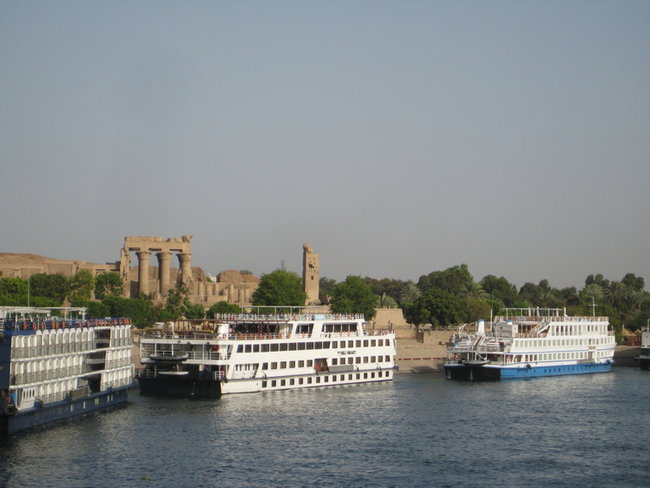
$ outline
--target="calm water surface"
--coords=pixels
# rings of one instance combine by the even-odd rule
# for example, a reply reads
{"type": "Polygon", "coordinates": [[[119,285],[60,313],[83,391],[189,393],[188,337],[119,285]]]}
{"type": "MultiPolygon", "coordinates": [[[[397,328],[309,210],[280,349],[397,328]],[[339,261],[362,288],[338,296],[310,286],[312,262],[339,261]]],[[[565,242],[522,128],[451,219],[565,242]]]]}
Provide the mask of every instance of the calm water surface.
{"type": "Polygon", "coordinates": [[[132,390],[130,406],[109,413],[95,415],[44,431],[16,435],[0,442],[0,486],[13,487],[283,487],[577,487],[638,487],[650,485],[650,373],[619,367],[612,373],[493,383],[451,383],[438,374],[400,374],[394,383],[229,396],[213,402],[151,399],[132,390]]]}

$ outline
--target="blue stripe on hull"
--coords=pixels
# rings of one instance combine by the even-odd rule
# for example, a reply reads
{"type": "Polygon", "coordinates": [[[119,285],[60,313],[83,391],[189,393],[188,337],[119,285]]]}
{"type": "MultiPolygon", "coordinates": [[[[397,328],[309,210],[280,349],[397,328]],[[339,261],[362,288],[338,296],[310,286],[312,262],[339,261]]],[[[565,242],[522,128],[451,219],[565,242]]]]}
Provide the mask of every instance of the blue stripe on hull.
{"type": "Polygon", "coordinates": [[[513,368],[500,368],[501,375],[501,379],[515,379],[539,377],[578,374],[584,374],[606,372],[611,371],[612,363],[589,363],[587,364],[561,365],[538,366],[529,368],[525,367],[513,368]]]}
{"type": "Polygon", "coordinates": [[[0,420],[5,421],[6,433],[13,433],[28,429],[31,429],[85,414],[95,411],[106,409],[110,407],[126,404],[128,395],[127,388],[124,388],[116,389],[73,400],[67,400],[20,412],[0,420]]]}
{"type": "Polygon", "coordinates": [[[549,376],[554,376],[608,372],[612,366],[611,362],[604,363],[587,363],[567,365],[556,365],[534,366],[529,367],[525,365],[507,368],[487,365],[479,366],[471,366],[459,364],[447,365],[445,367],[446,376],[450,379],[469,380],[493,380],[491,381],[535,378],[549,376]]]}

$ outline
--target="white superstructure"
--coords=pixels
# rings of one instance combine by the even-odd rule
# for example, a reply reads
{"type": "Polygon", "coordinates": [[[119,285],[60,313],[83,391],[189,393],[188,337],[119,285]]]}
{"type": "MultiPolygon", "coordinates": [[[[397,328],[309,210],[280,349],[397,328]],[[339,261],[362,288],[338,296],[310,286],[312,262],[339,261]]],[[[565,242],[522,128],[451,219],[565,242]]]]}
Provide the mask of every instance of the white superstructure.
{"type": "Polygon", "coordinates": [[[306,314],[276,315],[226,315],[192,324],[192,330],[158,331],[143,335],[140,339],[141,356],[145,364],[151,362],[148,358],[173,357],[186,357],[182,363],[186,369],[198,369],[205,378],[220,378],[222,394],[253,392],[297,388],[351,384],[392,380],[395,374],[396,360],[395,335],[392,330],[366,330],[363,315],[306,314]]]}
{"type": "Polygon", "coordinates": [[[10,433],[110,406],[125,403],[127,399],[127,389],[133,385],[133,376],[131,326],[127,318],[85,320],[85,309],[68,307],[49,308],[29,307],[0,307],[0,406],[4,409],[0,413],[0,433],[10,433]]]}

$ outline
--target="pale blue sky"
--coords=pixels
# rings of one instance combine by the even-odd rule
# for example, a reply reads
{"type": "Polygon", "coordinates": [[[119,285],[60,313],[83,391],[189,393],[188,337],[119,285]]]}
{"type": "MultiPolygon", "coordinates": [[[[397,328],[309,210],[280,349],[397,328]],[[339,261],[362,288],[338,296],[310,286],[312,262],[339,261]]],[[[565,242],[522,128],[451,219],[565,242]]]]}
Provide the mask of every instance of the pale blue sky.
{"type": "Polygon", "coordinates": [[[650,2],[644,1],[139,1],[0,1],[0,252],[29,252],[62,259],[115,261],[125,235],[193,236],[194,264],[214,273],[227,269],[249,269],[259,276],[281,266],[300,272],[302,242],[310,242],[321,257],[321,274],[339,280],[350,274],[417,280],[423,274],[465,262],[477,280],[489,273],[508,278],[517,285],[546,278],[555,286],[581,286],[587,274],[600,272],[615,280],[632,271],[650,281],[650,2]]]}

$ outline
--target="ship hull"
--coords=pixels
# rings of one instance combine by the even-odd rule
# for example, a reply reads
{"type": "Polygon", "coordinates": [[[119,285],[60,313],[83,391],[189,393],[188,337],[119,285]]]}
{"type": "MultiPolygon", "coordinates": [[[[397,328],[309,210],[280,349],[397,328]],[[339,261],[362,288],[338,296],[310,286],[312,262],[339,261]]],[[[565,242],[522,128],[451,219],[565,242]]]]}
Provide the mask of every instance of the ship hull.
{"type": "Polygon", "coordinates": [[[506,367],[502,367],[493,365],[480,365],[450,364],[444,366],[446,378],[456,380],[481,381],[492,381],[522,379],[555,376],[609,372],[612,366],[612,362],[605,362],[603,363],[583,363],[563,365],[542,365],[536,366],[526,365],[506,367]]]}
{"type": "Polygon", "coordinates": [[[646,370],[650,369],[650,357],[647,357],[643,358],[639,358],[640,363],[640,367],[642,370],[646,370]]]}
{"type": "Polygon", "coordinates": [[[184,376],[162,375],[148,377],[137,377],[141,395],[177,398],[207,399],[218,399],[221,395],[221,384],[219,380],[211,379],[203,379],[184,376]]]}
{"type": "Polygon", "coordinates": [[[72,400],[66,400],[29,409],[11,414],[0,414],[0,433],[5,435],[27,430],[37,429],[51,424],[58,423],[93,412],[105,410],[115,407],[122,406],[127,403],[127,387],[102,392],[72,400]]]}

